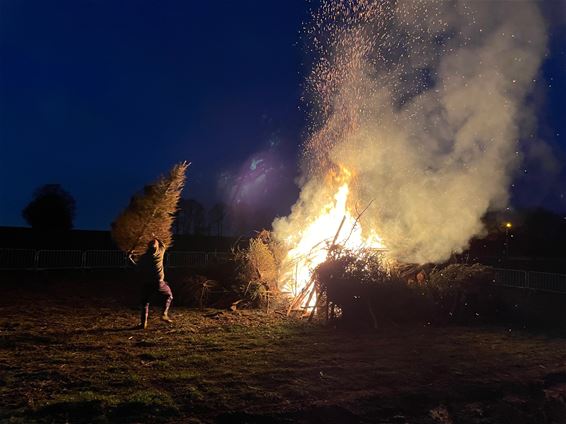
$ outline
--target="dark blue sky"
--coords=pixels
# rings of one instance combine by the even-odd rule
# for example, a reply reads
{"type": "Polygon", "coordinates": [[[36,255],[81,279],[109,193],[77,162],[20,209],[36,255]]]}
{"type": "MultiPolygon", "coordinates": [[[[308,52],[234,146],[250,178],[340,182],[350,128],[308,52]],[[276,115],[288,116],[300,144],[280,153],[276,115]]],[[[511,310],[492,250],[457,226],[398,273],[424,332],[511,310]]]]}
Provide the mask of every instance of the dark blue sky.
{"type": "MultiPolygon", "coordinates": [[[[298,110],[305,71],[299,29],[308,16],[308,3],[302,0],[268,1],[142,1],[82,0],[58,1],[0,0],[0,225],[26,225],[20,214],[37,187],[46,183],[59,183],[77,199],[77,228],[105,229],[128,201],[132,193],[180,160],[192,160],[185,197],[194,197],[209,205],[226,194],[218,188],[219,182],[232,177],[253,158],[265,158],[276,171],[269,195],[270,207],[284,214],[296,198],[293,180],[296,172],[298,147],[303,138],[305,111],[298,110]]],[[[556,149],[554,155],[563,163],[566,135],[565,30],[560,19],[553,24],[549,54],[543,70],[548,84],[540,88],[543,98],[540,108],[541,133],[556,149]]],[[[523,178],[517,182],[516,203],[529,206],[547,205],[564,210],[564,170],[547,178],[543,170],[536,181],[523,178]]],[[[551,14],[561,10],[562,2],[555,2],[551,14]]]]}

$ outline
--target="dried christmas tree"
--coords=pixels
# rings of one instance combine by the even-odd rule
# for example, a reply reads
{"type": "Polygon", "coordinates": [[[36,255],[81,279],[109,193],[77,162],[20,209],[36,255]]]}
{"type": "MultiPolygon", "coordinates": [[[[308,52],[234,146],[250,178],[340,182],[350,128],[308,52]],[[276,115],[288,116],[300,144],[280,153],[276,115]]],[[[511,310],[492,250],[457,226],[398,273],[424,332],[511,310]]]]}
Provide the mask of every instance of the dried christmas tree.
{"type": "Polygon", "coordinates": [[[120,249],[134,257],[141,255],[146,251],[149,241],[155,237],[161,240],[166,247],[170,246],[172,239],[171,228],[178,208],[178,204],[185,181],[185,172],[190,163],[182,162],[172,168],[168,175],[160,177],[155,183],[145,186],[142,192],[134,195],[131,199],[129,205],[117,218],[112,224],[112,237],[120,249]]]}

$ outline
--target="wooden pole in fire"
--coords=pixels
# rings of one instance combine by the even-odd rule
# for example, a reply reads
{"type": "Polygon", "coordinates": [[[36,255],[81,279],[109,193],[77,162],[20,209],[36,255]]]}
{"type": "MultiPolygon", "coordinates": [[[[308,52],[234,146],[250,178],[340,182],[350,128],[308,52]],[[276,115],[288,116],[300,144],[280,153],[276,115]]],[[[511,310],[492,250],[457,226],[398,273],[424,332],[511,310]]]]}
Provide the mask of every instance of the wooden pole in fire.
{"type": "Polygon", "coordinates": [[[308,283],[295,298],[292,302],[288,309],[287,314],[287,316],[289,316],[291,312],[295,307],[298,303],[300,306],[300,304],[307,294],[310,293],[310,288],[313,283],[313,279],[312,276],[308,283]]]}

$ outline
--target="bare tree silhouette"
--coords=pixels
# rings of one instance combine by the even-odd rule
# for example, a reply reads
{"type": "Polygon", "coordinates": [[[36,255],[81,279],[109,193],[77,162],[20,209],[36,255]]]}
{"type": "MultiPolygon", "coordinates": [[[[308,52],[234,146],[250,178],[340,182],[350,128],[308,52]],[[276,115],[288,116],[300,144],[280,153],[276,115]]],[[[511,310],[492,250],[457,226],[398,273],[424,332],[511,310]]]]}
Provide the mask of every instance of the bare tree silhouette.
{"type": "Polygon", "coordinates": [[[202,234],[205,230],[205,219],[204,208],[201,203],[194,199],[180,199],[178,211],[176,215],[175,225],[174,229],[176,234],[182,234],[189,235],[202,234]]]}
{"type": "Polygon", "coordinates": [[[219,202],[214,205],[209,211],[208,215],[209,221],[209,228],[214,228],[217,236],[222,237],[223,233],[224,220],[225,220],[227,212],[227,207],[225,203],[219,202]]]}

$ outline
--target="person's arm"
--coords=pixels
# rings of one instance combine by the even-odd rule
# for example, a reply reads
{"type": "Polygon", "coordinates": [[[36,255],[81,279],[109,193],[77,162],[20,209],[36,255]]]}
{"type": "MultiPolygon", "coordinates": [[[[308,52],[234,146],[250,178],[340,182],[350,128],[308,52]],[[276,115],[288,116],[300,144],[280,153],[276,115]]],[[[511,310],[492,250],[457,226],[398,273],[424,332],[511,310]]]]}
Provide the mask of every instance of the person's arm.
{"type": "Polygon", "coordinates": [[[133,265],[137,265],[137,263],[133,258],[133,257],[132,253],[128,253],[128,255],[127,256],[130,261],[133,265]]]}
{"type": "Polygon", "coordinates": [[[158,243],[160,248],[165,248],[165,246],[163,242],[154,234],[156,233],[152,233],[152,235],[153,239],[157,240],[158,243]]]}

